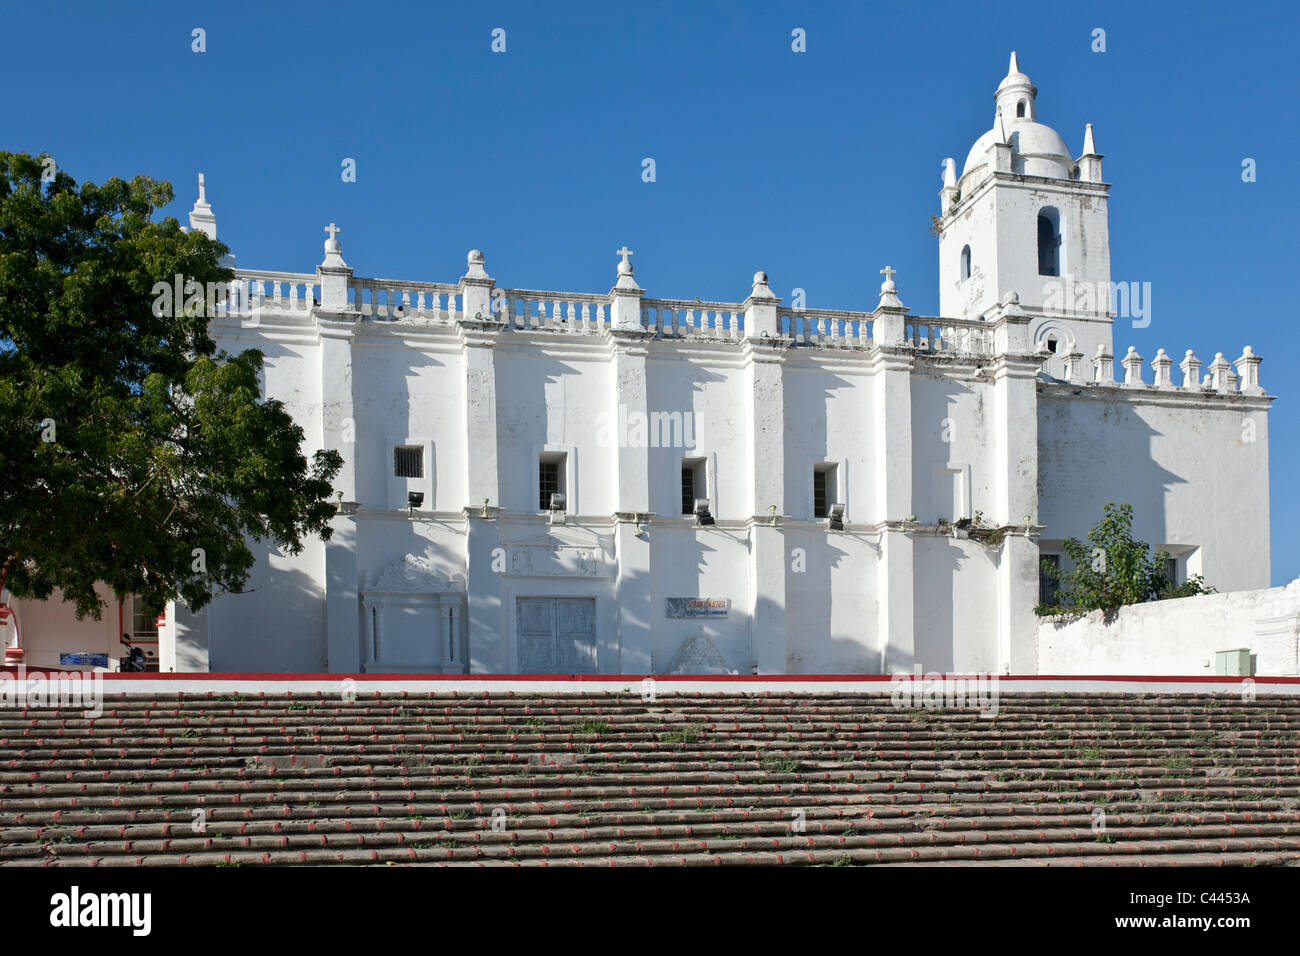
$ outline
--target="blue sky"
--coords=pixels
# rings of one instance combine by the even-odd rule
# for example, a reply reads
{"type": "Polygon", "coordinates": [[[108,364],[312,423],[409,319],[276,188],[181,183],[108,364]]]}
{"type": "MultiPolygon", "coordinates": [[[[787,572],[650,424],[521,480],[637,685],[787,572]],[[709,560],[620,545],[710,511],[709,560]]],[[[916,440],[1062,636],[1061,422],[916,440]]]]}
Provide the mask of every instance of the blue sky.
{"type": "Polygon", "coordinates": [[[1293,534],[1300,508],[1288,477],[1299,465],[1300,359],[1294,317],[1295,232],[1283,213],[1296,207],[1297,87],[1293,42],[1300,20],[1296,3],[1088,3],[1079,11],[1056,3],[329,3],[11,3],[5,12],[6,93],[0,123],[0,148],[48,153],[78,180],[144,174],[174,182],[178,199],[168,211],[183,220],[203,170],[221,234],[245,267],[310,272],[321,257],[324,223],[338,222],[345,257],[359,275],[452,282],[463,273],[468,248],[484,249],[488,271],[505,287],[604,292],[615,278],[615,247],[631,245],[638,282],[653,296],[741,301],[755,269],[766,269],[779,296],[802,286],[809,307],[873,309],[881,265],[893,264],[904,301],[919,315],[937,312],[937,247],[925,229],[937,208],[942,158],[962,160],[973,141],[992,124],[993,93],[1013,48],[1038,88],[1038,116],[1081,153],[1084,123],[1092,121],[1109,183],[1112,279],[1152,283],[1152,325],[1138,331],[1116,322],[1117,359],[1131,343],[1149,360],[1161,346],[1177,359],[1189,347],[1207,364],[1218,350],[1234,359],[1248,343],[1262,356],[1261,383],[1280,398],[1271,415],[1273,580],[1280,585],[1300,575],[1300,545],[1293,534]],[[1257,162],[1257,182],[1243,184],[1240,164],[1248,156],[1257,162]],[[191,30],[205,29],[207,52],[191,52],[191,30]],[[356,159],[357,182],[341,181],[343,158],[356,159]],[[806,30],[807,53],[790,50],[794,28],[806,30]],[[490,51],[494,28],[506,30],[506,53],[490,51]],[[1106,29],[1106,52],[1090,49],[1096,27],[1106,29]],[[640,178],[645,157],[656,162],[656,183],[640,178]]]}

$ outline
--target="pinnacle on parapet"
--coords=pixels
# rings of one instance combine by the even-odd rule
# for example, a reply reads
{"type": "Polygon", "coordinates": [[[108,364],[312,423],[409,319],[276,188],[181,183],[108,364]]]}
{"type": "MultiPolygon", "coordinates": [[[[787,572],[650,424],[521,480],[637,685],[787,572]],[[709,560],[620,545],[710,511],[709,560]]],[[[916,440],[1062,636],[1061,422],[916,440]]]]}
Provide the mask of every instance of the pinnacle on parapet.
{"type": "Polygon", "coordinates": [[[898,271],[887,265],[879,271],[885,278],[880,287],[879,307],[905,308],[897,294],[897,286],[893,279],[898,271]]]}
{"type": "Polygon", "coordinates": [[[1082,155],[1087,156],[1093,156],[1098,155],[1095,144],[1092,123],[1087,123],[1085,129],[1085,135],[1082,155]]]}
{"type": "Polygon", "coordinates": [[[485,257],[483,251],[476,249],[471,249],[467,255],[467,270],[465,278],[476,279],[491,279],[485,269],[485,257]]]}
{"type": "Polygon", "coordinates": [[[615,250],[615,254],[621,257],[617,269],[618,276],[614,290],[641,291],[633,277],[633,267],[629,258],[635,254],[625,243],[620,249],[615,250]]]}
{"type": "Polygon", "coordinates": [[[324,253],[325,257],[321,267],[340,268],[348,268],[341,255],[341,245],[337,238],[337,234],[343,231],[332,221],[324,229],[328,236],[324,243],[324,253]]]}
{"type": "Polygon", "coordinates": [[[217,226],[215,216],[210,205],[206,199],[204,173],[198,173],[198,196],[189,215],[190,228],[201,231],[214,241],[217,237],[217,226]]]}

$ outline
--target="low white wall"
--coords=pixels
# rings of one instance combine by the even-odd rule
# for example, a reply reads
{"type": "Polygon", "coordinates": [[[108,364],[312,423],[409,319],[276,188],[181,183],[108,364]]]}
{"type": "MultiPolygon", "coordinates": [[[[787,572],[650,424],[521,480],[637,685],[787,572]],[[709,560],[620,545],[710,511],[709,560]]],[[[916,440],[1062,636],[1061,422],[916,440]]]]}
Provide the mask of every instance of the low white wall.
{"type": "Polygon", "coordinates": [[[1053,675],[1079,674],[1214,675],[1216,651],[1250,649],[1255,674],[1262,676],[1290,676],[1300,674],[1300,578],[1285,587],[1239,591],[1122,607],[1108,624],[1099,611],[1069,622],[1058,619],[1042,619],[1037,626],[1037,673],[1053,675]]]}

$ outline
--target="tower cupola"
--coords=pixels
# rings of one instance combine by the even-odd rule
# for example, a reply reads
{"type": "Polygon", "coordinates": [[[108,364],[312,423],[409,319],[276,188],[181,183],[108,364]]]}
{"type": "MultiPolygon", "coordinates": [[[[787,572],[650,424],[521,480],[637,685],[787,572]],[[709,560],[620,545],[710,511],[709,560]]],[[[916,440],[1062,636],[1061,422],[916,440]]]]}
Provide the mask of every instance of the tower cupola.
{"type": "Polygon", "coordinates": [[[1010,55],[1009,72],[999,85],[995,94],[996,107],[995,116],[995,124],[999,112],[1009,121],[1016,119],[1034,121],[1036,117],[1035,99],[1037,91],[1028,76],[1020,71],[1016,54],[1014,50],[1010,55]]]}

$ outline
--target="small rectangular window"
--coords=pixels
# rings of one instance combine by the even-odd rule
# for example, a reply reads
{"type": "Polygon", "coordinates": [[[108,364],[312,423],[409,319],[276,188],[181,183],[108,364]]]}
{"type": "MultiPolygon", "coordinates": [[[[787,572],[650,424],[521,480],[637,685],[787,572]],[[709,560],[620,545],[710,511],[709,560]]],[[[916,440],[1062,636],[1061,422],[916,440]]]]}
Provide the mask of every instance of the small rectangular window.
{"type": "Polygon", "coordinates": [[[681,474],[681,514],[694,514],[696,500],[700,498],[707,498],[706,479],[704,473],[704,459],[697,458],[693,459],[683,459],[681,474]]]}
{"type": "Polygon", "coordinates": [[[395,446],[394,451],[394,476],[400,478],[423,478],[423,449],[418,446],[395,446]]]}
{"type": "Polygon", "coordinates": [[[551,509],[551,494],[561,492],[560,475],[560,461],[553,459],[544,459],[539,462],[539,510],[546,511],[551,509]]]}
{"type": "Polygon", "coordinates": [[[146,606],[142,599],[137,596],[132,598],[131,635],[134,640],[157,641],[158,637],[158,629],[157,620],[161,613],[158,609],[146,606]]]}
{"type": "Polygon", "coordinates": [[[1171,586],[1176,586],[1179,584],[1178,575],[1178,558],[1171,557],[1166,560],[1164,572],[1167,580],[1171,586]]]}
{"type": "Polygon", "coordinates": [[[837,503],[837,466],[833,464],[819,464],[814,467],[813,478],[813,514],[815,518],[824,518],[828,516],[831,504],[837,503]]]}
{"type": "MultiPolygon", "coordinates": [[[[1042,604],[1052,605],[1056,604],[1059,590],[1059,581],[1040,565],[1040,575],[1039,599],[1042,604]]],[[[1057,554],[1046,554],[1041,556],[1042,561],[1059,571],[1061,564],[1061,556],[1057,554]]]]}

